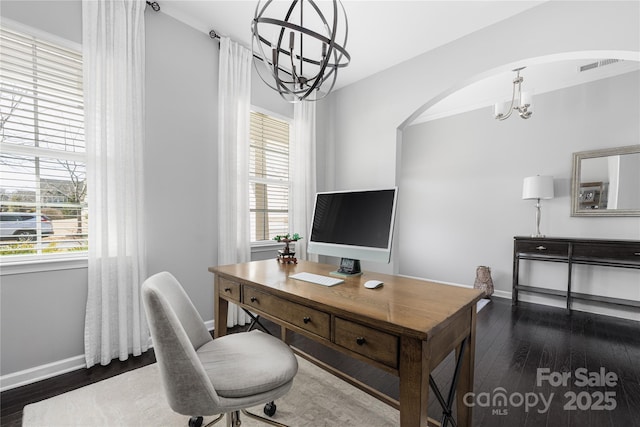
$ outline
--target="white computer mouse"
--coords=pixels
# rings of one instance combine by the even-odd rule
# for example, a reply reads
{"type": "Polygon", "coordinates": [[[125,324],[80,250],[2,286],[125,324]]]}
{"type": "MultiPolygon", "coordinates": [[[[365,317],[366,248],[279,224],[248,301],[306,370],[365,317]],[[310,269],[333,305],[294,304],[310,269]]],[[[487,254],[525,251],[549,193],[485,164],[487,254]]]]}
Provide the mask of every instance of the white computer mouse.
{"type": "Polygon", "coordinates": [[[370,280],[364,283],[364,287],[370,289],[374,289],[382,286],[383,284],[383,282],[378,280],[370,280]]]}

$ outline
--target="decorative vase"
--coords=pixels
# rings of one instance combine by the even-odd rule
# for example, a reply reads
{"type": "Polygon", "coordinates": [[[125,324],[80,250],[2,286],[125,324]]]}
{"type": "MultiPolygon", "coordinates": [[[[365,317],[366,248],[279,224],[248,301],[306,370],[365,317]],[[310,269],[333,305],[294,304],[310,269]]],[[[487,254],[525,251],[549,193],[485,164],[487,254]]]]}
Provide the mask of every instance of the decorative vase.
{"type": "Polygon", "coordinates": [[[478,266],[476,269],[476,278],[474,284],[474,288],[481,289],[484,293],[484,298],[489,298],[494,292],[494,287],[491,275],[491,271],[490,267],[486,266],[478,266]]]}

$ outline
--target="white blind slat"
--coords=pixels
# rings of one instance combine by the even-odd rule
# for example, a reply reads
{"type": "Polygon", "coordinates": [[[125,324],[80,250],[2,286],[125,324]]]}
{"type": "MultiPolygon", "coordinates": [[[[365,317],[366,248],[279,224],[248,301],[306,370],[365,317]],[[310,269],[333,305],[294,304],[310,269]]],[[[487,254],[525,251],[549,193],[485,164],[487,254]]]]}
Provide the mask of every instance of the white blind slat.
{"type": "Polygon", "coordinates": [[[0,31],[0,112],[1,126],[0,213],[3,239],[0,243],[0,259],[5,260],[15,256],[48,257],[65,252],[87,250],[88,220],[86,198],[86,164],[85,157],[82,58],[81,53],[3,27],[0,31]]]}
{"type": "Polygon", "coordinates": [[[252,241],[269,240],[278,235],[283,235],[289,233],[289,192],[290,188],[289,175],[289,124],[284,121],[274,118],[262,113],[251,112],[250,125],[249,157],[250,205],[250,220],[252,241]]]}

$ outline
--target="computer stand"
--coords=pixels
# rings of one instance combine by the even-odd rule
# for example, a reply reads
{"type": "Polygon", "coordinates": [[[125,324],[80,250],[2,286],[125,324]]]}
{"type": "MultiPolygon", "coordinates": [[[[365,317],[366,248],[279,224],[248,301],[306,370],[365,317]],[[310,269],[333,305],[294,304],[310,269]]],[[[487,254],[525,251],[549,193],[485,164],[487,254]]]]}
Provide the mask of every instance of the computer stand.
{"type": "Polygon", "coordinates": [[[362,274],[360,260],[353,259],[347,258],[341,258],[340,266],[338,270],[330,274],[343,277],[348,277],[357,276],[362,274]]]}

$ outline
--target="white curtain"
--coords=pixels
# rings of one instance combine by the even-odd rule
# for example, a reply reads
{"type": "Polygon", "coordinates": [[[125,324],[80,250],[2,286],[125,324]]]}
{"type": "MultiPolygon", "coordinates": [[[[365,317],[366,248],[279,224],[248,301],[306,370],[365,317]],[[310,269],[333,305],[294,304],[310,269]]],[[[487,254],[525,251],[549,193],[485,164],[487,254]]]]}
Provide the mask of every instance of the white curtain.
{"type": "Polygon", "coordinates": [[[87,368],[99,363],[105,365],[117,357],[121,360],[127,359],[129,354],[136,356],[147,350],[149,333],[140,297],[140,286],[146,275],[144,240],[142,150],[144,135],[144,71],[145,57],[144,0],[82,0],[85,113],[85,135],[87,146],[87,178],[89,205],[89,238],[88,293],[85,324],[85,355],[87,368]]]}
{"type": "Polygon", "coordinates": [[[302,101],[294,104],[293,139],[290,151],[290,176],[293,183],[290,200],[291,211],[290,222],[291,232],[300,234],[304,239],[296,242],[296,256],[302,260],[318,261],[317,254],[307,254],[307,243],[310,237],[308,233],[310,232],[316,189],[316,168],[315,164],[316,154],[316,106],[315,102],[302,101]]]}
{"type": "MultiPolygon", "coordinates": [[[[248,180],[251,76],[252,55],[249,50],[226,37],[222,37],[220,43],[219,75],[218,128],[218,264],[223,265],[250,261],[249,188],[248,180]]],[[[228,327],[247,324],[250,319],[243,310],[234,304],[230,304],[227,322],[228,327]]]]}

